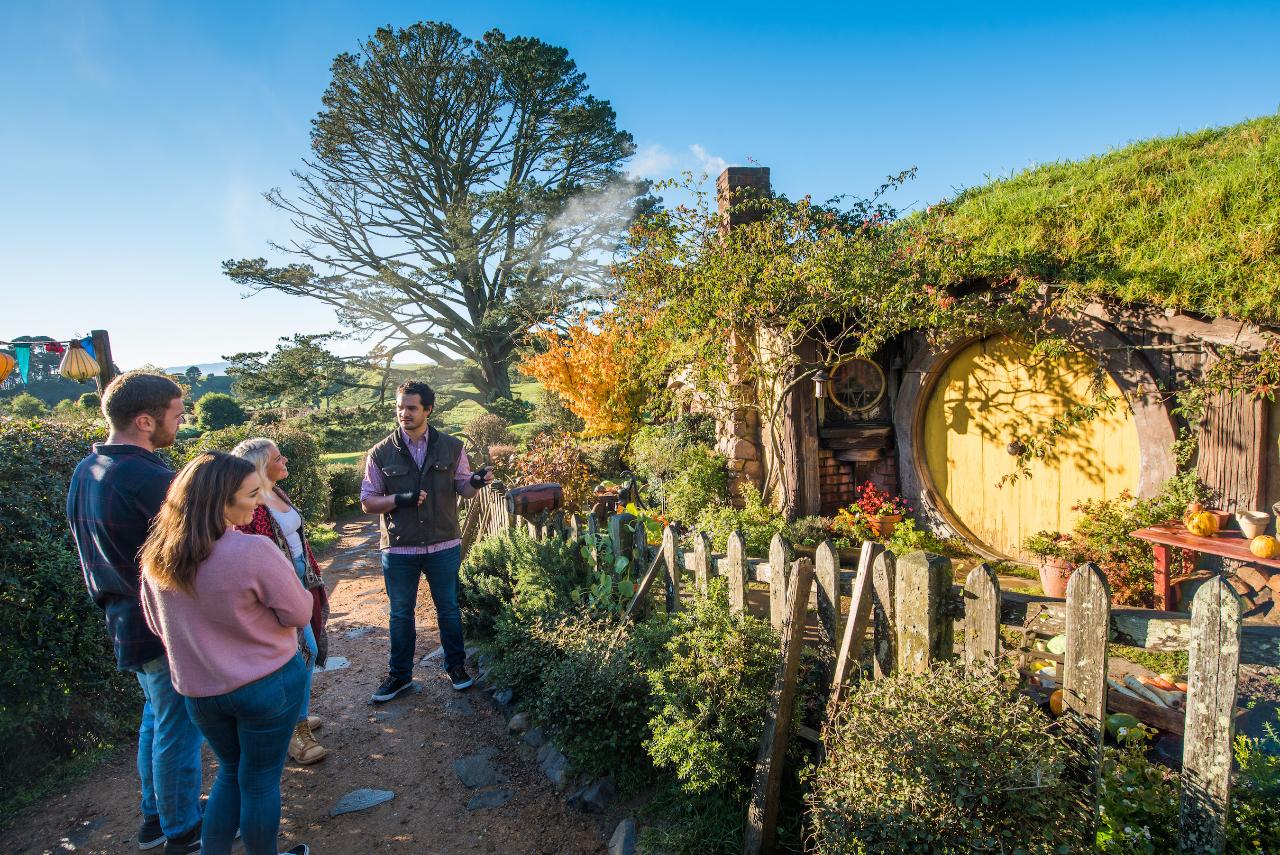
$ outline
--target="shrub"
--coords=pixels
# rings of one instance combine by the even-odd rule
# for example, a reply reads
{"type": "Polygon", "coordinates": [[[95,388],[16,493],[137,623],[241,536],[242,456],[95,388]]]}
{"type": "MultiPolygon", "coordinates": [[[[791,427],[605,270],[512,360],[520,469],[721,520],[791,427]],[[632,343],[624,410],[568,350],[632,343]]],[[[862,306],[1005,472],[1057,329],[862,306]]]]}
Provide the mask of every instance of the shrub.
{"type": "MultiPolygon", "coordinates": [[[[368,407],[333,408],[315,411],[298,418],[290,419],[288,423],[313,435],[323,453],[340,453],[368,449],[394,430],[394,408],[390,405],[376,405],[368,407]]],[[[255,413],[255,421],[260,419],[255,413]]]]}
{"type": "Polygon", "coordinates": [[[588,470],[584,462],[582,449],[575,439],[567,434],[542,434],[533,438],[525,451],[516,455],[509,464],[515,486],[544,482],[558,482],[563,488],[566,508],[577,511],[586,505],[592,494],[588,470]]]}
{"type": "Polygon", "coordinates": [[[237,401],[229,395],[222,393],[210,393],[203,396],[196,402],[194,410],[197,425],[204,431],[215,431],[243,424],[247,418],[245,411],[237,401]]]}
{"type": "Polygon", "coordinates": [[[563,398],[554,390],[543,387],[541,399],[535,407],[534,416],[538,421],[553,426],[557,431],[577,434],[583,431],[586,423],[566,405],[563,398]]]}
{"type": "Polygon", "coordinates": [[[900,556],[913,551],[925,551],[941,555],[956,556],[966,554],[965,548],[955,541],[941,539],[928,530],[919,527],[914,519],[908,518],[897,523],[892,534],[886,544],[887,549],[900,556]]]}
{"type": "Polygon", "coordinates": [[[481,454],[488,455],[491,447],[496,445],[501,446],[514,444],[514,438],[510,430],[510,423],[502,417],[489,412],[482,412],[471,419],[467,424],[464,432],[472,441],[481,454]]]}
{"type": "Polygon", "coordinates": [[[482,404],[487,411],[504,419],[510,424],[521,424],[529,421],[534,411],[534,404],[515,398],[499,398],[482,404]]]}
{"type": "Polygon", "coordinates": [[[307,520],[314,523],[324,521],[329,513],[330,495],[329,476],[315,441],[308,433],[286,424],[258,424],[241,425],[205,433],[197,439],[177,444],[170,455],[174,465],[180,467],[201,453],[212,450],[228,452],[243,440],[254,437],[265,437],[271,439],[288,459],[289,476],[281,485],[307,520]]]}
{"type": "Polygon", "coordinates": [[[816,516],[806,516],[797,519],[787,525],[784,531],[784,535],[790,543],[795,545],[816,546],[825,540],[831,539],[831,521],[827,518],[816,516]]]}
{"type": "Polygon", "coordinates": [[[100,395],[94,392],[87,392],[80,395],[77,401],[78,405],[83,409],[96,413],[100,413],[101,403],[100,395]]]}
{"type": "Polygon", "coordinates": [[[990,673],[966,675],[962,666],[951,662],[922,675],[903,673],[863,683],[850,694],[826,729],[827,760],[818,768],[809,801],[816,849],[819,853],[952,853],[993,852],[1053,853],[1083,849],[1079,838],[1081,807],[1076,798],[1077,787],[1062,775],[1070,751],[1050,721],[1028,699],[1015,693],[1016,684],[1005,675],[990,673]]]}
{"type": "Polygon", "coordinates": [[[590,480],[595,483],[605,480],[620,480],[627,468],[623,455],[625,448],[621,442],[607,438],[596,438],[582,442],[584,461],[588,468],[590,480]]]}
{"type": "Polygon", "coordinates": [[[9,412],[16,418],[36,418],[49,414],[49,409],[45,402],[27,392],[23,392],[9,400],[9,412]]]}
{"type": "Polygon", "coordinates": [[[742,532],[747,553],[754,556],[767,556],[772,536],[785,530],[786,521],[780,514],[766,504],[758,488],[750,484],[745,484],[739,489],[744,505],[741,509],[725,505],[715,505],[705,508],[698,517],[696,527],[710,536],[715,550],[721,551],[725,550],[729,533],[736,529],[742,532]]]}
{"type": "Polygon", "coordinates": [[[360,506],[360,492],[366,468],[360,463],[331,463],[326,466],[330,493],[330,518],[357,511],[360,506]]]}
{"type": "Polygon", "coordinates": [[[728,475],[725,457],[701,446],[692,446],[681,449],[676,460],[677,472],[664,483],[661,489],[668,517],[688,523],[694,522],[705,508],[723,504],[728,499],[728,475]]]}
{"type": "Polygon", "coordinates": [[[461,565],[459,581],[459,601],[467,633],[481,641],[492,637],[500,613],[505,609],[520,618],[563,611],[572,603],[574,593],[590,583],[590,572],[575,548],[569,543],[556,539],[535,542],[524,530],[517,528],[484,538],[473,546],[461,565]]]}
{"type": "Polygon", "coordinates": [[[714,442],[714,421],[703,415],[685,415],[673,422],[647,426],[638,430],[632,440],[627,458],[633,472],[660,492],[663,484],[680,473],[680,452],[692,447],[710,448],[714,442]]]}
{"type": "Polygon", "coordinates": [[[778,656],[778,639],[767,622],[752,616],[731,613],[724,591],[725,579],[715,578],[709,596],[695,596],[688,609],[673,617],[675,633],[667,643],[665,663],[647,674],[656,712],[650,722],[652,733],[645,747],[656,766],[671,768],[688,794],[704,794],[715,789],[739,797],[750,781],[778,656]]]}
{"type": "Polygon", "coordinates": [[[94,439],[102,439],[105,431],[93,425],[0,419],[0,572],[0,673],[0,777],[9,793],[19,793],[55,759],[91,750],[125,733],[141,705],[137,684],[131,676],[117,671],[101,611],[88,597],[64,511],[69,476],[94,439]]]}

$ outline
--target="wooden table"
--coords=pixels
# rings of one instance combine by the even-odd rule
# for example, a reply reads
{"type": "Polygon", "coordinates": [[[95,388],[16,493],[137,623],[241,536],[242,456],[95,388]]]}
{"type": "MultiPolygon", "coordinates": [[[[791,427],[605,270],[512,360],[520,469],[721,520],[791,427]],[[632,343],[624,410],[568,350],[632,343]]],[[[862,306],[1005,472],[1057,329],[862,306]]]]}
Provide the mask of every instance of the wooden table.
{"type": "Polygon", "coordinates": [[[1193,565],[1191,552],[1212,555],[1280,570],[1280,559],[1265,559],[1257,557],[1250,552],[1248,540],[1238,531],[1223,531],[1207,537],[1191,534],[1182,523],[1171,522],[1149,527],[1133,532],[1131,536],[1152,543],[1154,548],[1155,568],[1155,608],[1161,610],[1171,610],[1170,566],[1173,548],[1180,550],[1183,567],[1188,571],[1193,565]]]}

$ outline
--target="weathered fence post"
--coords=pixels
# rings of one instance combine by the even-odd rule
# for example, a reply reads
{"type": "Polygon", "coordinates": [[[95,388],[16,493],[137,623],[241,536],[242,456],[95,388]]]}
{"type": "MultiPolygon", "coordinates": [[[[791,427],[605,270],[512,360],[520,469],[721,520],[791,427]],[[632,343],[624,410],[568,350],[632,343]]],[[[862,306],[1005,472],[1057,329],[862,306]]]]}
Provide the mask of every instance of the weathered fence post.
{"type": "Polygon", "coordinates": [[[857,571],[852,586],[850,607],[836,659],[827,711],[826,720],[831,721],[842,695],[850,673],[858,666],[863,642],[871,617],[872,607],[872,566],[884,549],[881,544],[871,541],[866,541],[862,544],[857,571]]]}
{"type": "Polygon", "coordinates": [[[569,518],[568,530],[570,538],[575,545],[581,543],[581,531],[578,514],[574,513],[569,518]]]}
{"type": "Polygon", "coordinates": [[[698,531],[693,533],[693,554],[695,585],[698,591],[704,595],[707,593],[712,572],[711,561],[712,546],[709,538],[706,533],[698,531]]]}
{"type": "Polygon", "coordinates": [[[952,582],[951,561],[946,557],[918,551],[909,553],[896,562],[894,599],[898,647],[897,668],[908,673],[926,673],[935,660],[949,658],[952,654],[954,633],[952,619],[947,608],[952,582]]]}
{"type": "Polygon", "coordinates": [[[599,524],[598,520],[594,514],[588,514],[586,524],[586,531],[589,542],[592,555],[592,560],[593,572],[600,573],[600,560],[598,544],[599,542],[599,524]]]}
{"type": "Polygon", "coordinates": [[[813,580],[813,565],[809,559],[801,558],[792,569],[786,599],[786,607],[782,627],[782,653],[766,712],[765,726],[759,749],[744,838],[744,855],[768,855],[775,850],[778,798],[798,672],[809,598],[813,580]]]}
{"type": "Polygon", "coordinates": [[[630,514],[626,513],[618,513],[610,516],[608,520],[608,529],[612,552],[615,558],[626,555],[626,551],[633,539],[629,524],[637,519],[630,514]]]}
{"type": "Polygon", "coordinates": [[[669,613],[677,612],[680,607],[681,565],[681,557],[677,547],[674,526],[668,525],[664,530],[661,548],[661,552],[664,558],[666,593],[666,606],[669,613]]]}
{"type": "Polygon", "coordinates": [[[964,623],[964,659],[967,672],[973,673],[975,669],[992,667],[999,656],[1000,596],[1000,586],[995,572],[985,563],[981,563],[970,571],[966,578],[964,589],[965,604],[964,623]]]}
{"type": "Polygon", "coordinates": [[[465,558],[471,547],[479,537],[483,537],[485,533],[481,530],[481,519],[483,507],[482,501],[478,498],[474,498],[468,503],[461,534],[461,555],[465,558]]]}
{"type": "Polygon", "coordinates": [[[1074,773],[1083,785],[1083,795],[1091,807],[1084,830],[1085,840],[1092,841],[1096,831],[1107,691],[1107,656],[1110,625],[1110,589],[1105,576],[1096,565],[1087,562],[1075,571],[1068,582],[1066,602],[1066,649],[1062,665],[1063,719],[1066,733],[1077,749],[1079,766],[1074,773]]]}
{"type": "Polygon", "coordinates": [[[786,611],[786,595],[788,588],[788,572],[791,566],[792,554],[791,546],[781,534],[775,534],[771,541],[769,551],[770,579],[770,617],[772,628],[780,632],[786,611]]]}
{"type": "Polygon", "coordinates": [[[1202,585],[1193,598],[1184,741],[1180,822],[1180,850],[1187,853],[1223,853],[1225,846],[1226,823],[1229,810],[1232,749],[1239,663],[1241,616],[1240,600],[1219,575],[1202,585]]]}
{"type": "Polygon", "coordinates": [[[837,551],[829,541],[824,541],[816,548],[814,562],[817,587],[817,610],[820,622],[826,633],[828,641],[834,648],[841,644],[841,631],[842,625],[840,589],[840,565],[837,551]]]}
{"type": "Polygon", "coordinates": [[[642,575],[649,562],[649,556],[647,534],[643,520],[637,518],[633,528],[632,565],[632,577],[637,578],[642,575]]]}
{"type": "Polygon", "coordinates": [[[630,619],[643,612],[646,606],[646,599],[660,569],[665,562],[665,553],[660,549],[654,556],[646,571],[641,578],[631,601],[626,610],[626,617],[630,619]]]}
{"type": "Polygon", "coordinates": [[[874,677],[879,679],[892,673],[896,664],[897,644],[894,596],[896,555],[885,549],[875,556],[872,566],[872,589],[873,651],[874,677]]]}
{"type": "Polygon", "coordinates": [[[746,569],[744,539],[741,533],[735,530],[729,533],[727,541],[725,567],[728,580],[729,605],[732,612],[737,613],[746,613],[746,569]]]}

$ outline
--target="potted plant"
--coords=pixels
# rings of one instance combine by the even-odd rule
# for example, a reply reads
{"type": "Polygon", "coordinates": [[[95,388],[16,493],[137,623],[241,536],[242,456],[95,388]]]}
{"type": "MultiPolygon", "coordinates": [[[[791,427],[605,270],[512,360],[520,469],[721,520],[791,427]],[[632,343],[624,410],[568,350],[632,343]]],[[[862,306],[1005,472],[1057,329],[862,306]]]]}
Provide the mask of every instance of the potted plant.
{"type": "Polygon", "coordinates": [[[1039,571],[1041,586],[1046,596],[1060,598],[1065,596],[1067,586],[1073,567],[1071,558],[1070,537],[1059,532],[1040,531],[1024,540],[1023,548],[1041,559],[1039,571]]]}
{"type": "Polygon", "coordinates": [[[868,522],[878,538],[886,540],[891,537],[895,526],[912,510],[903,498],[878,489],[872,482],[868,481],[856,490],[858,497],[855,504],[868,522]]]}

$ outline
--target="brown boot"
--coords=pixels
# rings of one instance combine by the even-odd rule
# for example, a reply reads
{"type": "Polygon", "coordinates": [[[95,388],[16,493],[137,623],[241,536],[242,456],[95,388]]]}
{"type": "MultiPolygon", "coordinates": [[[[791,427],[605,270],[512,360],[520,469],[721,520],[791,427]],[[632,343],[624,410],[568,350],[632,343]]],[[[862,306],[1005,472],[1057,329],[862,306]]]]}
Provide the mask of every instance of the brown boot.
{"type": "Polygon", "coordinates": [[[288,752],[290,759],[301,765],[310,765],[316,763],[325,758],[327,750],[316,741],[307,721],[299,721],[296,726],[290,744],[288,752]]]}
{"type": "Polygon", "coordinates": [[[308,715],[306,720],[313,732],[322,728],[324,721],[320,716],[314,715],[308,715]]]}

